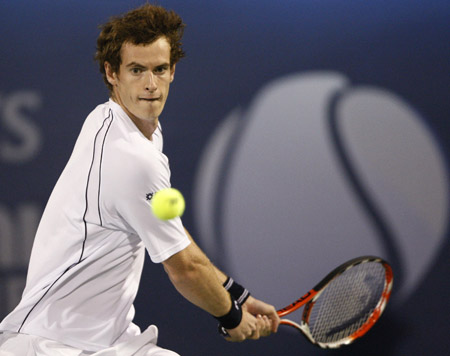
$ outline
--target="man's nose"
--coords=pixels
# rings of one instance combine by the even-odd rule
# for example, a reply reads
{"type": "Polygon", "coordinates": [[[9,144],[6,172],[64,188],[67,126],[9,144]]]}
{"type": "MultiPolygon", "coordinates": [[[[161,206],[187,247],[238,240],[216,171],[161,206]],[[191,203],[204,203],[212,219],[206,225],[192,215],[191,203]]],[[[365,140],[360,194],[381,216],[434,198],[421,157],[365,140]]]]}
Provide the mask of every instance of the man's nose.
{"type": "Polygon", "coordinates": [[[153,73],[151,72],[150,72],[147,79],[146,87],[145,89],[151,92],[154,92],[157,88],[155,77],[153,73]]]}

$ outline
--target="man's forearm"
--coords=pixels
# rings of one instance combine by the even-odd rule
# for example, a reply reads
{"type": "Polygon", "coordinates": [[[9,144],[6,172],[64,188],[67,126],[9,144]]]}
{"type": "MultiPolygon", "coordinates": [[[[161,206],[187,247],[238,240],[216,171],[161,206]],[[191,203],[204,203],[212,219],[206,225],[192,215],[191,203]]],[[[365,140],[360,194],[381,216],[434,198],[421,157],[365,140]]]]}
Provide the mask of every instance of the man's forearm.
{"type": "Polygon", "coordinates": [[[221,316],[227,314],[231,307],[231,300],[229,295],[223,287],[221,278],[216,269],[194,242],[184,250],[173,256],[163,263],[164,267],[176,289],[187,299],[191,302],[215,316],[221,316]]]}
{"type": "MultiPolygon", "coordinates": [[[[224,284],[228,277],[228,276],[219,269],[213,264],[211,263],[220,282],[223,286],[223,282],[224,284]]],[[[191,243],[197,246],[198,247],[192,237],[186,229],[184,230],[191,241],[191,243]]]]}
{"type": "MultiPolygon", "coordinates": [[[[229,335],[228,341],[242,341],[247,338],[256,339],[262,336],[267,336],[278,327],[279,319],[273,306],[268,305],[247,295],[245,305],[241,310],[238,303],[232,303],[230,295],[238,302],[239,297],[234,296],[232,292],[228,292],[223,285],[229,277],[213,265],[193,240],[187,231],[185,232],[192,242],[188,247],[163,262],[164,267],[176,289],[189,301],[216,317],[222,317],[218,322],[227,329],[229,335]],[[242,313],[238,321],[232,307],[236,305],[236,310],[242,313]]],[[[236,293],[236,287],[232,290],[236,293]]]]}

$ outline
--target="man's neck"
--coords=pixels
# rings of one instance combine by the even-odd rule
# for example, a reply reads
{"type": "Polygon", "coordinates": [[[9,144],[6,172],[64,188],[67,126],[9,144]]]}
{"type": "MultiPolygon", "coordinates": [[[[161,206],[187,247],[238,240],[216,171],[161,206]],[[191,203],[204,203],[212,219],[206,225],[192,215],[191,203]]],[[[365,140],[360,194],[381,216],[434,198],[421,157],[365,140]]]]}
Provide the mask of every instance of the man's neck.
{"type": "Polygon", "coordinates": [[[111,99],[119,105],[133,122],[136,126],[146,138],[152,141],[152,137],[153,133],[157,128],[159,120],[158,118],[148,119],[149,120],[140,119],[127,110],[127,108],[120,103],[113,95],[111,99]]]}
{"type": "Polygon", "coordinates": [[[152,136],[158,125],[158,117],[153,120],[142,120],[135,117],[131,115],[127,111],[127,113],[130,118],[134,123],[136,126],[142,133],[145,137],[152,141],[152,136]]]}

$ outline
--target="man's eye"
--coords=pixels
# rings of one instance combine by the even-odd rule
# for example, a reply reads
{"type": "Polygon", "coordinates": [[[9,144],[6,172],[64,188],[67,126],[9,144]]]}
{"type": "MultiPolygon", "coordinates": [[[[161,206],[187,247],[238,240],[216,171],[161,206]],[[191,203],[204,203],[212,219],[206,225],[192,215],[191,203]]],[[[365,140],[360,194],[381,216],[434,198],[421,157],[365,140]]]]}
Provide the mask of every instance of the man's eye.
{"type": "Polygon", "coordinates": [[[142,69],[140,68],[132,68],[131,71],[133,74],[138,74],[142,73],[142,69]]]}
{"type": "Polygon", "coordinates": [[[154,72],[160,74],[164,73],[167,69],[166,67],[158,67],[156,68],[155,68],[154,72]]]}

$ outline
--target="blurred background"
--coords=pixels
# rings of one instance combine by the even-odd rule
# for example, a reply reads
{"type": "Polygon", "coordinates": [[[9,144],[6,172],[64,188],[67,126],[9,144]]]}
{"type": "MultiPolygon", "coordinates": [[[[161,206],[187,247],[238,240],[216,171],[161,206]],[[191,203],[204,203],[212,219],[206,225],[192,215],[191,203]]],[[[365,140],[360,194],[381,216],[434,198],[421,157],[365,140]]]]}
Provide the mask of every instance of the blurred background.
{"type": "MultiPolygon", "coordinates": [[[[445,0],[296,1],[161,1],[157,3],[180,14],[187,25],[183,43],[188,56],[178,64],[170,96],[161,120],[165,135],[164,150],[171,162],[172,184],[184,193],[188,205],[182,221],[213,261],[261,298],[281,308],[304,293],[339,263],[359,255],[379,255],[392,263],[396,280],[392,300],[378,324],[363,339],[339,351],[320,350],[284,327],[278,334],[256,342],[230,344],[220,339],[213,318],[185,301],[171,285],[162,268],[147,259],[137,300],[135,321],[142,329],[154,323],[160,328],[159,344],[185,355],[448,355],[449,345],[450,270],[449,213],[450,93],[450,4],[445,0]]],[[[27,266],[35,230],[52,189],[70,155],[84,119],[95,106],[108,100],[108,94],[93,58],[99,25],[111,17],[141,5],[142,1],[97,0],[59,1],[1,0],[0,11],[0,319],[15,307],[23,290],[27,266]]]]}

